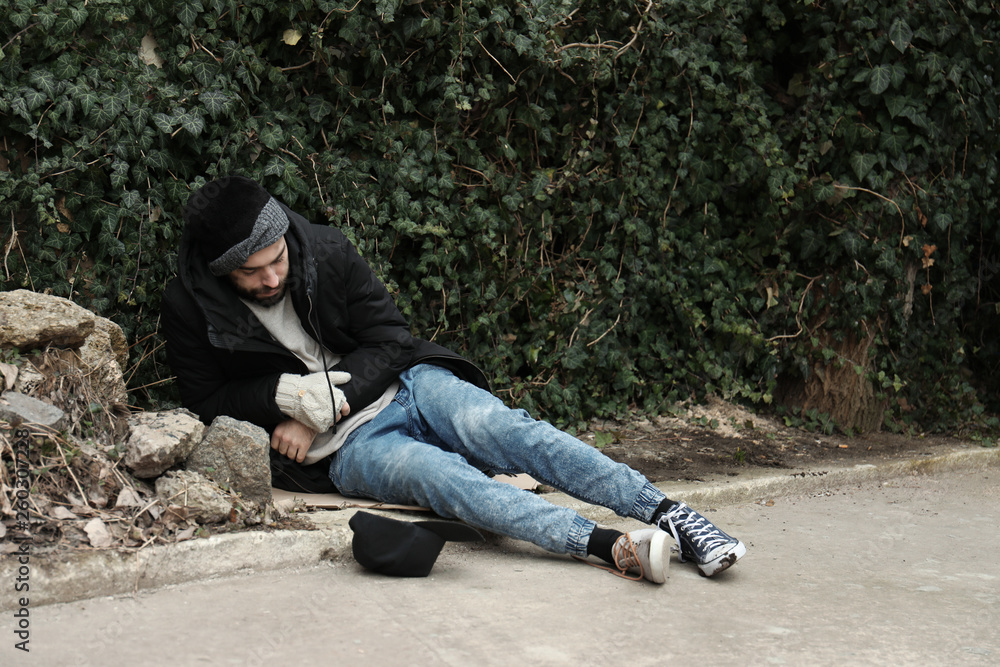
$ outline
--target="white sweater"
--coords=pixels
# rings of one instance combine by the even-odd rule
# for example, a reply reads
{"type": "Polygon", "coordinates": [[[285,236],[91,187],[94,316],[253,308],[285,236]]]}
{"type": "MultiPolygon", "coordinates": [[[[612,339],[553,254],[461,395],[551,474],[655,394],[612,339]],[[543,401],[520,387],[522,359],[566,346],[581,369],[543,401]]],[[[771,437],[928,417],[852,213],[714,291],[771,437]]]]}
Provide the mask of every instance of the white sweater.
{"type": "MultiPolygon", "coordinates": [[[[243,302],[254,313],[273,338],[302,361],[310,372],[322,372],[339,363],[341,356],[321,347],[319,343],[306,332],[290,300],[287,296],[278,303],[268,308],[243,298],[243,302]],[[329,366],[324,368],[324,357],[329,366]]],[[[339,422],[335,431],[327,431],[316,436],[303,463],[312,464],[334,452],[342,446],[352,431],[371,420],[383,409],[391,403],[399,387],[398,381],[392,383],[379,399],[357,412],[352,408],[350,415],[339,422]]]]}

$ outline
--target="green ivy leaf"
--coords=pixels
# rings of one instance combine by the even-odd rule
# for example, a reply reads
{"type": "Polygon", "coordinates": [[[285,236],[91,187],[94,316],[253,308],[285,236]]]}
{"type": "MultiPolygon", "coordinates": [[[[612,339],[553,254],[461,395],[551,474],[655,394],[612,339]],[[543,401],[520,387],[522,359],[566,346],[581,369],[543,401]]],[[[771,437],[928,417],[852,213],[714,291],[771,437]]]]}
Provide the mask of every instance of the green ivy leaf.
{"type": "Polygon", "coordinates": [[[904,153],[906,146],[904,133],[888,132],[883,132],[880,139],[880,147],[892,156],[904,153]]]}
{"type": "Polygon", "coordinates": [[[860,257],[864,249],[864,241],[860,235],[852,231],[848,231],[839,236],[839,241],[850,257],[856,259],[860,257]]]}
{"type": "Polygon", "coordinates": [[[917,67],[917,71],[927,75],[930,82],[934,82],[943,78],[947,59],[941,54],[933,51],[924,54],[920,62],[917,67]]]}
{"type": "Polygon", "coordinates": [[[804,259],[820,254],[825,249],[826,243],[826,239],[823,234],[812,228],[809,228],[803,231],[802,238],[802,243],[800,253],[801,258],[804,259]]]}
{"type": "Polygon", "coordinates": [[[33,120],[23,97],[14,97],[10,102],[10,107],[12,112],[30,122],[34,121],[33,120]]]}
{"type": "Polygon", "coordinates": [[[160,131],[166,134],[172,134],[175,127],[175,119],[170,115],[163,113],[155,113],[152,118],[154,124],[160,131]]]}
{"type": "Polygon", "coordinates": [[[110,232],[102,230],[98,236],[100,249],[110,257],[114,258],[123,257],[126,253],[126,249],[123,243],[110,232]]]}
{"type": "Polygon", "coordinates": [[[166,152],[158,149],[155,149],[148,152],[145,157],[145,162],[149,167],[163,171],[169,170],[169,161],[166,152]]]}
{"type": "Polygon", "coordinates": [[[890,27],[888,35],[891,43],[900,53],[904,53],[910,45],[913,34],[912,30],[903,18],[897,18],[890,27]]]}
{"type": "Polygon", "coordinates": [[[32,85],[37,87],[44,92],[46,96],[53,98],[57,96],[60,86],[52,72],[47,70],[34,70],[30,75],[29,80],[32,85]]]}
{"type": "Polygon", "coordinates": [[[35,110],[44,104],[48,98],[45,94],[32,88],[25,88],[23,91],[23,97],[29,110],[35,110]]]}
{"type": "Polygon", "coordinates": [[[121,94],[117,94],[105,98],[104,105],[108,112],[112,117],[116,117],[123,113],[127,105],[127,97],[121,94]]]}
{"type": "Polygon", "coordinates": [[[85,116],[89,116],[94,108],[99,102],[99,96],[90,88],[88,87],[81,91],[78,98],[81,110],[85,116]]]}
{"type": "Polygon", "coordinates": [[[177,12],[177,18],[183,25],[189,28],[193,26],[199,15],[203,10],[202,4],[197,1],[192,2],[186,2],[180,5],[177,12]]]}
{"type": "Polygon", "coordinates": [[[902,95],[891,95],[883,97],[884,101],[891,118],[895,118],[901,115],[907,107],[909,101],[908,98],[902,95]]]}
{"type": "Polygon", "coordinates": [[[716,257],[711,257],[707,256],[703,263],[702,271],[707,274],[714,273],[723,273],[726,269],[726,264],[720,259],[716,257]]]}
{"type": "Polygon", "coordinates": [[[884,248],[880,253],[876,261],[876,267],[884,271],[889,271],[897,267],[899,263],[894,252],[889,248],[884,248]]]}
{"type": "Polygon", "coordinates": [[[129,111],[129,115],[131,116],[133,123],[133,127],[137,132],[141,132],[144,127],[148,124],[152,117],[152,110],[145,106],[133,106],[129,111]]]}
{"type": "Polygon", "coordinates": [[[114,188],[125,188],[129,182],[128,174],[129,166],[126,162],[118,160],[111,165],[111,172],[110,177],[111,183],[114,188]]]}
{"type": "Polygon", "coordinates": [[[890,163],[893,168],[900,172],[907,172],[909,168],[909,161],[905,152],[901,152],[891,159],[890,163]]]}
{"type": "Polygon", "coordinates": [[[230,97],[225,93],[219,90],[209,90],[201,93],[198,99],[211,116],[215,119],[223,115],[226,111],[230,103],[230,97]]]}
{"type": "Polygon", "coordinates": [[[916,109],[911,106],[907,106],[901,113],[902,116],[908,118],[912,123],[918,127],[926,129],[930,127],[926,114],[916,109]]]}
{"type": "Polygon", "coordinates": [[[850,164],[859,181],[863,181],[870,172],[877,162],[877,156],[872,154],[854,153],[850,158],[850,164]]]}
{"type": "Polygon", "coordinates": [[[55,106],[55,114],[58,116],[63,117],[66,121],[71,123],[74,119],[75,109],[71,100],[64,98],[55,106]]]}
{"type": "Polygon", "coordinates": [[[191,72],[202,85],[208,86],[215,80],[218,68],[216,64],[205,59],[201,59],[191,65],[191,72]]]}
{"type": "Polygon", "coordinates": [[[272,150],[278,149],[281,145],[284,138],[284,134],[281,128],[274,124],[269,124],[264,127],[260,134],[260,140],[266,147],[272,150]]]}
{"type": "Polygon", "coordinates": [[[85,6],[71,6],[59,11],[66,14],[67,18],[75,24],[74,30],[80,26],[88,17],[89,13],[85,6]]]}
{"type": "Polygon", "coordinates": [[[700,204],[708,200],[712,197],[714,191],[713,184],[706,180],[702,179],[694,182],[687,190],[690,201],[696,203],[700,204]]]}
{"type": "Polygon", "coordinates": [[[198,136],[205,128],[205,122],[203,116],[193,113],[184,113],[179,118],[181,127],[191,134],[193,136],[198,136]]]}
{"type": "Polygon", "coordinates": [[[54,78],[63,81],[67,81],[77,76],[79,69],[78,64],[81,59],[79,56],[70,55],[69,53],[62,53],[53,65],[51,72],[54,78]]]}
{"type": "Polygon", "coordinates": [[[272,157],[262,172],[263,176],[274,176],[281,177],[284,173],[285,165],[283,160],[277,157],[272,157]]]}
{"type": "Polygon", "coordinates": [[[334,108],[330,102],[324,99],[316,97],[310,97],[307,101],[308,112],[311,119],[316,122],[320,122],[332,113],[334,108]]]}
{"type": "Polygon", "coordinates": [[[10,14],[8,16],[13,24],[18,28],[22,29],[26,27],[32,15],[29,9],[26,7],[23,11],[10,14]]]}
{"type": "Polygon", "coordinates": [[[111,124],[114,119],[114,115],[108,105],[102,105],[95,106],[93,113],[91,114],[95,127],[101,129],[105,129],[111,124]]]}
{"type": "Polygon", "coordinates": [[[120,202],[123,208],[136,211],[140,209],[142,200],[139,192],[135,190],[127,190],[122,194],[120,202]]]}
{"type": "Polygon", "coordinates": [[[530,52],[533,46],[533,44],[530,38],[522,34],[518,34],[514,39],[513,46],[519,55],[523,55],[530,52]]]}
{"type": "Polygon", "coordinates": [[[891,80],[891,68],[886,65],[876,65],[871,71],[868,78],[869,88],[873,94],[880,95],[889,87],[891,80]]]}
{"type": "Polygon", "coordinates": [[[946,231],[953,223],[953,219],[951,215],[945,212],[939,212],[934,215],[933,218],[934,223],[938,230],[942,232],[946,231]]]}
{"type": "Polygon", "coordinates": [[[828,182],[818,181],[813,184],[813,196],[816,201],[826,201],[832,199],[836,194],[836,190],[833,184],[828,182]]]}

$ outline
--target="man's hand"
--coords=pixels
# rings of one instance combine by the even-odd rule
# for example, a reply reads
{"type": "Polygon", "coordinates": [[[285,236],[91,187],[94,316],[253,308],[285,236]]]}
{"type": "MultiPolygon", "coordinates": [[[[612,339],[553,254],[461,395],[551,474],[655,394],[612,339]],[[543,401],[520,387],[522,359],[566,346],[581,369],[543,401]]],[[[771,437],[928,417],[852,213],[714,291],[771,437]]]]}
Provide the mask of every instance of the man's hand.
{"type": "MultiPolygon", "coordinates": [[[[274,430],[271,437],[271,447],[291,459],[301,464],[309,450],[317,432],[293,418],[279,424],[274,430]]],[[[350,414],[350,407],[346,402],[335,418],[338,422],[350,414]]]]}
{"type": "Polygon", "coordinates": [[[342,418],[346,418],[350,413],[350,408],[349,404],[345,401],[340,411],[335,416],[335,422],[339,422],[342,418]]]}
{"type": "Polygon", "coordinates": [[[350,412],[344,392],[338,387],[351,381],[350,373],[337,371],[311,373],[303,376],[287,373],[281,375],[276,386],[275,401],[281,412],[286,416],[302,423],[317,433],[326,431],[350,412]]]}
{"type": "Polygon", "coordinates": [[[316,435],[314,431],[307,426],[293,419],[290,419],[279,424],[274,430],[271,437],[271,447],[283,455],[299,463],[303,461],[316,435]]]}

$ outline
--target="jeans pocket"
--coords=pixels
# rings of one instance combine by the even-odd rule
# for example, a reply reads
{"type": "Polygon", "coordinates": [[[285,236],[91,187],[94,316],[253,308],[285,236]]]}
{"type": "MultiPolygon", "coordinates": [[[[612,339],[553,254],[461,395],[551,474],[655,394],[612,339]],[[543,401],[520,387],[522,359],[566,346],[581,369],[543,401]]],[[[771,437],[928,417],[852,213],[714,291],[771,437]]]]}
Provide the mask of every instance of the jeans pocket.
{"type": "Polygon", "coordinates": [[[412,404],[412,395],[410,389],[403,384],[397,391],[393,399],[394,402],[406,409],[412,404]]]}

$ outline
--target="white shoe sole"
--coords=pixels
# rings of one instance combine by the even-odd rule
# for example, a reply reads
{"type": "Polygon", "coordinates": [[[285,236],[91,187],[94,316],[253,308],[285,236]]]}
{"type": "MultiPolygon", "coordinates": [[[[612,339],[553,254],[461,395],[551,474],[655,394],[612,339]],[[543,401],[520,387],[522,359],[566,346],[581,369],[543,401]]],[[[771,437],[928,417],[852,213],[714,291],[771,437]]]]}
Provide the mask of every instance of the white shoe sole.
{"type": "Polygon", "coordinates": [[[658,529],[653,535],[650,541],[649,550],[649,572],[644,572],[644,578],[658,584],[665,583],[670,560],[670,544],[673,541],[669,534],[658,529]]]}
{"type": "Polygon", "coordinates": [[[703,564],[698,564],[700,574],[705,577],[711,577],[727,569],[733,565],[746,554],[746,547],[741,541],[737,541],[736,546],[731,550],[703,564]]]}

